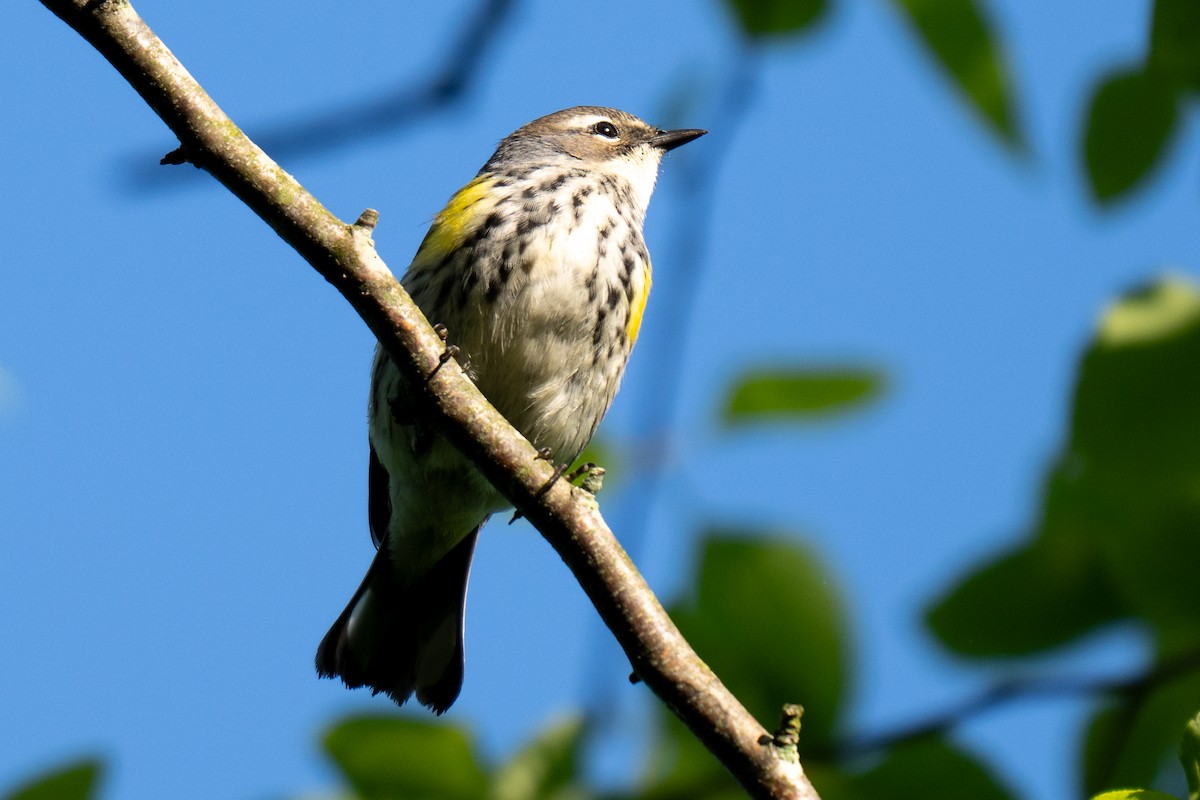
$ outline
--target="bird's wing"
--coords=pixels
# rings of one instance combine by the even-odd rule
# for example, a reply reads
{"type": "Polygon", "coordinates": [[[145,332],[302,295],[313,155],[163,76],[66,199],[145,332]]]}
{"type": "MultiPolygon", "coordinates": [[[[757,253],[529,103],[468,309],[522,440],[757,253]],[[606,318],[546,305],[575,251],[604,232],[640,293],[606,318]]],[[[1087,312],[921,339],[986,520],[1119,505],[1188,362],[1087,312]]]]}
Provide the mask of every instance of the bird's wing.
{"type": "Polygon", "coordinates": [[[375,449],[371,445],[368,478],[368,519],[372,539],[377,549],[382,547],[386,539],[391,513],[391,504],[388,473],[378,457],[375,449]]]}
{"type": "Polygon", "coordinates": [[[436,215],[409,268],[409,273],[418,272],[425,268],[438,266],[451,254],[459,250],[468,236],[478,228],[495,207],[497,198],[491,191],[497,179],[494,175],[484,174],[477,177],[455,193],[444,208],[436,215]]]}

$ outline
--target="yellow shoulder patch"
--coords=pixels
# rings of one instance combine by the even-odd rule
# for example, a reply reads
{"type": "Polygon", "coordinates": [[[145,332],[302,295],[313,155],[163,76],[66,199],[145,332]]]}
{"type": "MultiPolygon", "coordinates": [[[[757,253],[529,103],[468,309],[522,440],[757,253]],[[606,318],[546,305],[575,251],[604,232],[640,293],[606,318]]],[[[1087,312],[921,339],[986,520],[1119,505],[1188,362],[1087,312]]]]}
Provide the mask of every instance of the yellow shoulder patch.
{"type": "Polygon", "coordinates": [[[652,283],[652,272],[650,263],[644,261],[639,272],[632,276],[634,281],[634,292],[631,300],[629,316],[626,328],[626,334],[631,347],[637,339],[652,283]]]}
{"type": "Polygon", "coordinates": [[[495,205],[494,200],[489,202],[491,189],[495,179],[493,175],[480,175],[467,184],[454,195],[443,209],[435,218],[414,259],[414,265],[421,264],[439,263],[448,255],[460,247],[465,239],[482,221],[495,205]]]}

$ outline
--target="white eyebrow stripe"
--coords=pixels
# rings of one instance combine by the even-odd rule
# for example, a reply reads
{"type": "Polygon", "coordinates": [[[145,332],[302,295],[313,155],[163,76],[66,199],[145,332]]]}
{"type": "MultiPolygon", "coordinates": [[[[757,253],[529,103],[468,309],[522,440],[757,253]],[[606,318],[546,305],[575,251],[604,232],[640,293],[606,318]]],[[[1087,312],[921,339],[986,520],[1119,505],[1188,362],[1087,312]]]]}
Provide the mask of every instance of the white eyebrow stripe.
{"type": "Polygon", "coordinates": [[[612,122],[611,118],[601,115],[589,114],[576,117],[571,120],[572,124],[577,124],[581,127],[586,127],[604,121],[612,122]]]}

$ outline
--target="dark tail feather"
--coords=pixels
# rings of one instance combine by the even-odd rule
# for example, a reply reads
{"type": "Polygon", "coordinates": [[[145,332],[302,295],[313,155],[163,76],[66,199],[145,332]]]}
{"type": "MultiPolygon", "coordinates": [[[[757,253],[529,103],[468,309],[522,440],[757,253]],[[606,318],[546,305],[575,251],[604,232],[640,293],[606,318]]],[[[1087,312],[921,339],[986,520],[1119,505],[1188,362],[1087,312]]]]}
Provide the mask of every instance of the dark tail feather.
{"type": "Polygon", "coordinates": [[[464,616],[466,591],[471,562],[479,531],[477,527],[426,574],[409,586],[401,586],[389,562],[386,547],[380,549],[357,592],[319,645],[316,656],[316,670],[321,677],[340,677],[349,688],[368,687],[375,693],[384,692],[398,704],[404,704],[415,691],[418,701],[440,715],[452,705],[461,690],[464,668],[464,616]]]}

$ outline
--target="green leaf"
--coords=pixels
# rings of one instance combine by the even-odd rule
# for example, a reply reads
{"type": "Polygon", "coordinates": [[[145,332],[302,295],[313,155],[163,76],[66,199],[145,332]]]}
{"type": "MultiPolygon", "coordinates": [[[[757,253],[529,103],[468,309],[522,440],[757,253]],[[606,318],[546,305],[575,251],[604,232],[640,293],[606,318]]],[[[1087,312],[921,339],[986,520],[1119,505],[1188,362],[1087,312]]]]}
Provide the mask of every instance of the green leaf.
{"type": "Polygon", "coordinates": [[[970,800],[1012,800],[1013,795],[975,758],[940,738],[929,738],[902,744],[889,751],[880,763],[854,779],[855,797],[861,800],[970,800]]]}
{"type": "Polygon", "coordinates": [[[904,12],[926,47],[975,107],[1009,145],[1019,147],[1022,143],[1015,119],[1013,92],[1001,48],[977,0],[892,0],[904,12]]]}
{"type": "Polygon", "coordinates": [[[493,800],[571,800],[588,796],[583,788],[576,783],[579,778],[579,764],[585,727],[583,718],[576,715],[556,722],[516,753],[510,761],[498,770],[493,780],[489,797],[493,800]]]}
{"type": "Polygon", "coordinates": [[[1068,461],[1091,513],[1091,535],[1102,550],[1115,588],[1131,610],[1153,624],[1161,634],[1174,629],[1193,641],[1200,626],[1200,592],[1195,591],[1196,566],[1200,559],[1200,431],[1200,301],[1200,287],[1184,279],[1168,279],[1127,295],[1106,313],[1094,344],[1085,356],[1076,394],[1068,461]]]}
{"type": "Polygon", "coordinates": [[[1177,95],[1171,84],[1155,72],[1136,70],[1112,74],[1103,80],[1092,98],[1087,115],[1083,145],[1084,160],[1091,192],[1095,200],[1103,204],[1111,203],[1143,183],[1161,160],[1177,125],[1177,95]]]}
{"type": "Polygon", "coordinates": [[[871,400],[881,391],[883,380],[878,372],[862,369],[810,370],[756,370],[739,378],[735,384],[722,412],[723,421],[729,425],[770,420],[831,415],[857,407],[871,400]]]}
{"type": "Polygon", "coordinates": [[[1102,624],[1127,616],[1142,620],[1159,636],[1159,648],[1195,646],[1200,628],[1200,593],[1195,590],[1196,567],[1200,560],[1200,408],[1200,287],[1182,279],[1167,279],[1123,297],[1107,311],[1084,358],[1075,394],[1069,439],[1048,481],[1041,517],[1031,540],[969,576],[933,607],[927,621],[951,650],[976,657],[1026,654],[1062,644],[1102,624]]]}
{"type": "Polygon", "coordinates": [[[593,463],[610,471],[618,460],[618,454],[610,442],[598,436],[592,439],[581,454],[572,462],[572,466],[576,467],[586,463],[593,463]]]}
{"type": "Polygon", "coordinates": [[[944,646],[961,655],[986,658],[1030,654],[1063,644],[1125,614],[1112,590],[1102,552],[1089,533],[1087,507],[1069,471],[1060,467],[1051,476],[1043,519],[1033,540],[977,569],[929,608],[925,621],[944,646]]]}
{"type": "Polygon", "coordinates": [[[88,800],[94,796],[98,781],[103,771],[103,763],[98,759],[86,759],[58,767],[23,784],[3,796],[4,800],[88,800]]]}
{"type": "Polygon", "coordinates": [[[835,762],[826,762],[802,755],[804,771],[814,787],[819,787],[821,800],[865,800],[858,791],[855,783],[857,776],[850,773],[835,762]]]}
{"type": "Polygon", "coordinates": [[[488,783],[484,770],[478,763],[466,734],[455,726],[396,716],[363,716],[345,719],[332,727],[324,736],[324,746],[349,783],[363,800],[381,800],[399,798],[407,800],[474,800],[486,796],[488,783]]]}
{"type": "Polygon", "coordinates": [[[654,741],[651,763],[643,783],[632,797],[638,800],[742,800],[746,793],[734,780],[728,771],[669,710],[656,703],[657,714],[660,730],[654,741]]]}
{"type": "MultiPolygon", "coordinates": [[[[703,541],[694,597],[686,603],[674,603],[669,613],[685,636],[721,680],[768,729],[775,729],[784,702],[801,702],[807,707],[800,738],[800,748],[828,743],[839,716],[849,672],[848,639],[843,627],[845,616],[827,572],[807,549],[793,539],[739,532],[708,532],[703,541]]],[[[657,714],[664,733],[658,737],[647,784],[637,793],[638,800],[731,800],[746,796],[723,767],[670,712],[659,705],[657,714]]]]}
{"type": "Polygon", "coordinates": [[[1139,789],[1125,789],[1106,792],[1094,796],[1091,800],[1179,800],[1175,796],[1153,790],[1139,789]]]}
{"type": "Polygon", "coordinates": [[[744,33],[752,38],[792,35],[802,32],[820,19],[827,9],[827,0],[727,0],[744,33]]]}
{"type": "Polygon", "coordinates": [[[715,531],[705,535],[694,602],[672,611],[672,617],[697,651],[741,702],[768,728],[776,726],[783,703],[802,703],[806,709],[801,740],[812,743],[827,741],[839,718],[849,671],[849,647],[844,625],[846,616],[827,569],[796,539],[756,535],[745,532],[715,531]]]}
{"type": "Polygon", "coordinates": [[[1095,793],[1117,786],[1146,786],[1152,783],[1167,758],[1177,749],[1180,731],[1200,704],[1200,675],[1193,673],[1154,688],[1147,696],[1124,697],[1099,711],[1089,723],[1085,741],[1083,764],[1083,780],[1085,792],[1095,793]]]}
{"type": "Polygon", "coordinates": [[[1179,752],[1179,759],[1185,773],[1189,792],[1189,800],[1200,800],[1200,714],[1188,721],[1180,741],[1179,752]]]}
{"type": "Polygon", "coordinates": [[[1149,63],[1150,70],[1162,75],[1177,86],[1194,91],[1200,89],[1200,4],[1192,0],[1155,0],[1153,14],[1149,63]]]}
{"type": "Polygon", "coordinates": [[[1060,645],[1075,638],[1111,618],[1113,610],[1102,593],[1091,592],[1087,587],[1090,577],[1066,561],[1071,573],[1057,574],[1053,566],[1064,561],[1038,547],[1026,547],[1010,553],[971,575],[930,608],[925,619],[930,628],[946,648],[960,655],[981,658],[1027,655],[1060,645]],[[1093,606],[1088,597],[1102,600],[1093,606]]]}

